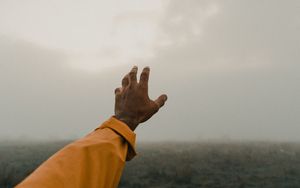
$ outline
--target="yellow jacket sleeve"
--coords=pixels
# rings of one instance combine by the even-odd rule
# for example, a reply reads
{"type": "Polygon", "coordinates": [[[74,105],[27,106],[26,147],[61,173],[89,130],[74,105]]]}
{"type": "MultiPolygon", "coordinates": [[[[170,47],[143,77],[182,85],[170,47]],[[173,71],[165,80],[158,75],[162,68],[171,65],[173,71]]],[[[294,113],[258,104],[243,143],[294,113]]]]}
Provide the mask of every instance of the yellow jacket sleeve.
{"type": "Polygon", "coordinates": [[[56,153],[47,160],[22,182],[15,188],[96,188],[106,188],[117,187],[126,161],[131,160],[136,155],[135,148],[135,134],[127,125],[113,117],[112,117],[91,133],[84,137],[68,145],[56,153]]]}

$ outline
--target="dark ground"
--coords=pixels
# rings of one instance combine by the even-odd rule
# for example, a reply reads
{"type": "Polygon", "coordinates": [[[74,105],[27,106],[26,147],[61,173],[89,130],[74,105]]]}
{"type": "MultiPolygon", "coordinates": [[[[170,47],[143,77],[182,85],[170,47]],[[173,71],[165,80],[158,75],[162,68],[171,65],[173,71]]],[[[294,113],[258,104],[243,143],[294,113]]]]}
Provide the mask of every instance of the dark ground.
{"type": "MultiPolygon", "coordinates": [[[[215,187],[225,187],[235,188],[254,187],[275,188],[277,187],[300,188],[300,144],[292,143],[282,143],[250,142],[246,143],[228,142],[224,143],[218,142],[202,142],[200,143],[151,143],[139,144],[138,151],[138,156],[131,161],[127,163],[119,187],[124,188],[136,188],[143,187],[159,188],[161,187],[168,188],[215,187]]],[[[31,172],[43,161],[68,142],[63,140],[62,142],[52,142],[36,143],[32,142],[22,143],[0,143],[0,188],[6,188],[11,187],[19,182],[31,172]]]]}

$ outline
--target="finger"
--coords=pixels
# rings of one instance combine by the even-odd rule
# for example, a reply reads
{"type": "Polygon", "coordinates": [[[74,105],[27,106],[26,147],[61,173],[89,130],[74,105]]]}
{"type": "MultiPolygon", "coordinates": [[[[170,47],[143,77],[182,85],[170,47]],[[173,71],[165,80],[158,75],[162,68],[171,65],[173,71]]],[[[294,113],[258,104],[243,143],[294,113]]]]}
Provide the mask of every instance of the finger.
{"type": "Polygon", "coordinates": [[[138,82],[137,81],[137,75],[138,67],[136,66],[134,66],[129,73],[129,80],[130,84],[138,82]]]}
{"type": "Polygon", "coordinates": [[[167,95],[164,94],[160,96],[154,101],[158,106],[160,108],[164,105],[167,100],[167,95]]]}
{"type": "Polygon", "coordinates": [[[139,83],[142,87],[147,88],[148,88],[148,83],[150,71],[150,69],[148,66],[144,68],[140,76],[140,80],[139,83]]]}
{"type": "Polygon", "coordinates": [[[129,78],[128,74],[126,75],[125,76],[122,80],[122,87],[124,87],[124,88],[128,86],[129,84],[129,78]]]}
{"type": "Polygon", "coordinates": [[[115,91],[115,95],[122,93],[121,92],[121,88],[116,88],[115,91]]]}

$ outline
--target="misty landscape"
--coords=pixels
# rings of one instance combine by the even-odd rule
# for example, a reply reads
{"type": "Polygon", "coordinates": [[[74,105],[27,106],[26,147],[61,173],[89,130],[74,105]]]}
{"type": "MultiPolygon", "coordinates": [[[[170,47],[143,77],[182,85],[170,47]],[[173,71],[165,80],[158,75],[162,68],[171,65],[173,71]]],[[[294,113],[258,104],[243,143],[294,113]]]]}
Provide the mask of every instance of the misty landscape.
{"type": "Polygon", "coordinates": [[[115,89],[121,85],[121,80],[133,65],[137,65],[139,74],[144,66],[150,66],[149,97],[153,100],[163,93],[168,94],[168,100],[159,113],[136,130],[138,156],[126,164],[119,187],[124,188],[190,188],[194,187],[245,188],[259,187],[268,188],[300,188],[300,182],[300,0],[294,0],[150,0],[87,0],[83,1],[61,0],[42,1],[38,0],[0,0],[0,188],[11,188],[22,180],[51,155],[76,138],[80,138],[89,133],[114,114],[115,89]]]}
{"type": "MultiPolygon", "coordinates": [[[[148,187],[155,188],[183,188],[212,187],[221,188],[225,187],[236,188],[258,187],[271,188],[298,188],[300,185],[300,143],[280,143],[258,142],[236,142],[224,141],[226,142],[172,143],[144,143],[139,145],[138,150],[138,156],[126,164],[119,188],[139,188],[148,187]]],[[[71,141],[62,141],[60,142],[47,142],[37,143],[33,142],[21,143],[1,143],[0,148],[0,188],[11,188],[23,179],[52,154],[71,141]]]]}

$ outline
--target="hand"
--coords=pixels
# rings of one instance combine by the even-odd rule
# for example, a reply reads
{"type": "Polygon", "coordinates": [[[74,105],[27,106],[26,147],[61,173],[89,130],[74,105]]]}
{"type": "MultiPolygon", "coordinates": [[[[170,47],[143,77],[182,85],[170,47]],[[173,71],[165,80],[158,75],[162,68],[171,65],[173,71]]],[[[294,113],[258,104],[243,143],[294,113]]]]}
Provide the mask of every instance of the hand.
{"type": "Polygon", "coordinates": [[[134,131],[138,124],[146,121],[154,115],[164,104],[167,99],[167,95],[163,94],[154,101],[149,98],[148,93],[148,84],[150,69],[149,67],[145,67],[140,76],[140,80],[138,84],[137,79],[137,73],[138,69],[135,65],[130,72],[123,78],[122,83],[122,87],[115,89],[115,117],[125,123],[134,131]]]}

